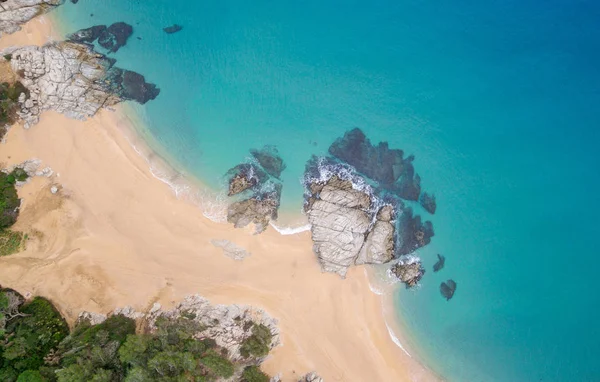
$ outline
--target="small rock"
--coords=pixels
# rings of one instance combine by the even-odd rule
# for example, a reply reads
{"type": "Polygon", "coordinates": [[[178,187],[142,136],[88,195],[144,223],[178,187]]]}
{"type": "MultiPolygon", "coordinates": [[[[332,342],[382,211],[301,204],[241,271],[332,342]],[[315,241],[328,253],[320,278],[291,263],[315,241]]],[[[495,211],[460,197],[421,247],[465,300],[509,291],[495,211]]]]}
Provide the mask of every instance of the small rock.
{"type": "Polygon", "coordinates": [[[445,264],[445,257],[439,254],[437,254],[438,260],[434,265],[433,268],[434,272],[437,272],[443,268],[445,264]]]}
{"type": "Polygon", "coordinates": [[[183,27],[177,24],[175,24],[172,26],[163,28],[163,31],[168,34],[172,34],[180,31],[184,28],[183,27]]]}
{"type": "Polygon", "coordinates": [[[440,286],[440,291],[442,295],[447,301],[451,299],[452,299],[453,296],[455,292],[457,286],[455,281],[451,279],[450,279],[445,282],[442,282],[440,286]]]}
{"type": "Polygon", "coordinates": [[[50,189],[50,190],[52,194],[56,194],[58,191],[58,187],[56,186],[52,186],[50,189]]]}
{"type": "Polygon", "coordinates": [[[402,258],[398,263],[391,268],[393,273],[401,282],[405,283],[408,288],[416,286],[425,273],[424,269],[419,258],[414,256],[407,256],[402,258]]]}

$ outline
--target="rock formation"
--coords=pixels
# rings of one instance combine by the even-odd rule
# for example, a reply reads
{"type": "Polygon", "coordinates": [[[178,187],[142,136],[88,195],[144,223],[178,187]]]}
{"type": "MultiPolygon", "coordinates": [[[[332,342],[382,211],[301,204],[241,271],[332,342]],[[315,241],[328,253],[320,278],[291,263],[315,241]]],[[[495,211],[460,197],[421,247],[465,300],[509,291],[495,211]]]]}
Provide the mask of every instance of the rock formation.
{"type": "Polygon", "coordinates": [[[250,152],[258,162],[263,169],[271,176],[279,179],[281,173],[286,167],[282,159],[279,155],[278,150],[273,146],[265,146],[260,150],[252,149],[250,152]]]}
{"type": "Polygon", "coordinates": [[[436,202],[435,195],[431,194],[431,195],[426,192],[425,192],[421,195],[420,199],[420,203],[426,211],[427,211],[432,214],[435,214],[436,208],[436,202]]]}
{"type": "Polygon", "coordinates": [[[233,196],[255,187],[265,182],[268,178],[267,174],[261,169],[253,164],[244,163],[239,165],[238,165],[228,171],[229,183],[228,192],[228,196],[233,196]]]}
{"type": "Polygon", "coordinates": [[[316,372],[311,372],[301,377],[298,381],[299,382],[324,382],[324,379],[319,376],[316,372]]]}
{"type": "Polygon", "coordinates": [[[174,24],[174,25],[167,27],[163,28],[163,31],[168,34],[171,34],[176,33],[182,30],[183,28],[183,27],[177,24],[174,24]]]}
{"type": "Polygon", "coordinates": [[[21,25],[40,15],[50,11],[60,5],[64,3],[64,0],[2,0],[0,3],[0,37],[4,34],[10,34],[20,30],[21,25]]]}
{"type": "Polygon", "coordinates": [[[112,53],[116,52],[125,45],[128,39],[133,33],[133,27],[130,25],[123,22],[118,22],[107,27],[106,25],[98,25],[88,28],[80,30],[67,36],[68,40],[75,42],[86,43],[91,43],[98,40],[98,44],[112,53]]]}
{"type": "Polygon", "coordinates": [[[412,256],[407,256],[402,258],[391,268],[392,272],[401,282],[405,283],[408,288],[416,286],[425,273],[425,270],[422,265],[421,261],[418,257],[412,256]]]}
{"type": "Polygon", "coordinates": [[[29,91],[29,97],[22,93],[20,100],[22,107],[20,114],[27,128],[38,122],[41,111],[51,109],[73,118],[82,119],[93,116],[100,108],[114,105],[125,100],[134,100],[143,104],[156,98],[160,91],[155,85],[146,82],[144,77],[137,73],[115,67],[115,60],[93,51],[90,45],[67,41],[50,43],[42,47],[32,46],[12,49],[3,53],[11,53],[11,66],[20,81],[29,91]]]}
{"type": "Polygon", "coordinates": [[[393,258],[394,248],[394,227],[390,221],[393,215],[392,208],[388,206],[384,206],[378,211],[373,212],[371,196],[366,192],[354,189],[353,184],[350,180],[344,180],[335,175],[322,182],[313,182],[310,187],[311,193],[307,203],[306,211],[311,227],[312,238],[314,243],[313,248],[324,271],[339,273],[343,278],[351,265],[372,263],[381,264],[389,261],[393,258]]]}
{"type": "Polygon", "coordinates": [[[224,254],[229,257],[235,260],[242,260],[246,257],[250,256],[251,254],[243,248],[228,240],[216,240],[214,239],[210,241],[214,246],[222,249],[224,254]]]}
{"type": "Polygon", "coordinates": [[[442,282],[440,286],[440,291],[442,295],[447,301],[451,299],[453,296],[455,292],[457,286],[455,281],[451,279],[450,279],[445,282],[442,282]]]}
{"type": "Polygon", "coordinates": [[[445,257],[439,254],[437,254],[438,260],[434,265],[433,267],[433,271],[436,272],[437,272],[443,268],[445,264],[445,257]]]}
{"type": "MultiPolygon", "coordinates": [[[[197,295],[188,296],[172,310],[163,310],[160,304],[155,303],[149,312],[145,313],[139,312],[130,307],[116,309],[111,315],[121,314],[144,323],[145,329],[151,332],[156,330],[155,322],[161,317],[172,319],[184,316],[200,323],[203,330],[195,334],[199,338],[210,338],[216,341],[217,345],[227,349],[229,357],[232,361],[243,360],[240,349],[242,343],[253,334],[252,326],[261,324],[268,328],[272,335],[271,343],[269,345],[269,350],[280,344],[280,336],[276,320],[267,315],[264,311],[255,309],[249,306],[241,305],[213,305],[204,297],[197,295]]],[[[107,316],[94,313],[82,312],[79,316],[79,320],[89,320],[94,324],[103,322],[107,316]]]]}
{"type": "Polygon", "coordinates": [[[232,203],[228,206],[227,215],[227,221],[234,224],[235,228],[241,228],[246,226],[252,222],[255,226],[255,233],[261,233],[267,228],[269,221],[277,219],[281,193],[282,184],[274,184],[274,190],[257,194],[247,199],[232,203]]]}
{"type": "Polygon", "coordinates": [[[432,235],[434,237],[433,224],[429,221],[422,223],[420,216],[413,216],[412,208],[403,208],[399,214],[398,221],[398,236],[397,241],[398,245],[397,252],[398,256],[407,255],[424,246],[430,243],[432,235]]]}

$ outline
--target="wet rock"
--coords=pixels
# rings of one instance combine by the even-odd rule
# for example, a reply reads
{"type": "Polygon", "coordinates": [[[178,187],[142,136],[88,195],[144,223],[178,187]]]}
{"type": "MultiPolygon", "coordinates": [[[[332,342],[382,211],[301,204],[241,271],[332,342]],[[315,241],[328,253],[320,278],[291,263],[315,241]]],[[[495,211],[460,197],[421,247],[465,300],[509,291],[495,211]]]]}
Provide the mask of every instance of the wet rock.
{"type": "Polygon", "coordinates": [[[422,223],[420,216],[413,216],[412,208],[403,208],[399,216],[397,256],[407,255],[424,246],[430,243],[432,235],[434,237],[433,224],[429,221],[422,223]]]}
{"type": "Polygon", "coordinates": [[[265,146],[260,150],[256,150],[254,149],[250,151],[253,156],[267,173],[272,176],[279,179],[281,173],[286,167],[282,159],[279,155],[278,150],[273,146],[265,146]]]}
{"type": "Polygon", "coordinates": [[[112,53],[116,52],[125,45],[128,39],[133,33],[133,27],[130,25],[123,22],[118,22],[109,26],[98,38],[98,44],[112,53]]]}
{"type": "Polygon", "coordinates": [[[392,260],[394,249],[394,226],[385,219],[390,211],[386,210],[380,213],[384,220],[378,220],[373,224],[373,212],[369,210],[373,202],[369,193],[354,189],[353,184],[350,180],[345,180],[334,175],[324,182],[314,182],[306,187],[311,191],[306,205],[308,219],[311,225],[311,231],[313,243],[313,249],[324,271],[337,273],[344,277],[349,267],[357,264],[376,263],[384,263],[392,260]]]}
{"type": "Polygon", "coordinates": [[[432,214],[435,214],[436,208],[436,202],[435,195],[424,192],[421,196],[420,199],[420,203],[426,211],[427,211],[432,214]]]}
{"type": "Polygon", "coordinates": [[[451,279],[450,279],[445,282],[442,282],[440,286],[440,291],[442,295],[447,301],[451,299],[453,296],[455,292],[457,286],[455,281],[451,279]]]}
{"type": "Polygon", "coordinates": [[[92,43],[98,39],[101,36],[107,32],[107,27],[104,25],[97,25],[89,28],[83,29],[80,30],[67,36],[67,39],[74,42],[85,43],[92,43]]]}
{"type": "Polygon", "coordinates": [[[163,31],[168,34],[172,34],[180,31],[184,28],[183,27],[177,24],[171,25],[173,26],[163,28],[163,31]]]}
{"type": "Polygon", "coordinates": [[[11,34],[21,29],[21,26],[30,20],[40,15],[50,11],[63,4],[65,0],[4,0],[0,2],[0,37],[4,34],[11,34]]]}
{"type": "Polygon", "coordinates": [[[385,205],[378,211],[377,216],[377,220],[385,222],[389,222],[393,219],[394,215],[394,208],[390,205],[385,205]]]}
{"type": "Polygon", "coordinates": [[[12,48],[1,53],[10,53],[12,57],[10,62],[11,68],[28,91],[30,96],[22,100],[20,118],[24,120],[26,128],[38,122],[41,112],[45,110],[54,110],[75,119],[84,119],[92,116],[102,107],[108,107],[125,100],[133,100],[143,103],[155,98],[159,93],[159,89],[154,85],[146,82],[142,75],[115,67],[115,60],[94,51],[91,45],[69,41],[50,43],[41,47],[33,46],[12,48]]]}
{"type": "Polygon", "coordinates": [[[252,164],[245,163],[236,166],[228,171],[227,175],[229,178],[228,196],[236,195],[263,183],[269,179],[266,173],[256,166],[252,164]]]}
{"type": "Polygon", "coordinates": [[[260,233],[267,229],[268,223],[272,220],[276,220],[278,215],[278,209],[280,202],[281,188],[281,184],[274,184],[274,190],[270,192],[266,192],[242,201],[235,202],[229,205],[227,213],[227,221],[234,224],[235,228],[241,228],[246,226],[252,222],[255,226],[255,233],[260,233]]]}
{"type": "Polygon", "coordinates": [[[425,269],[423,267],[419,258],[414,256],[406,256],[401,258],[399,262],[393,266],[391,269],[393,273],[401,282],[405,283],[408,288],[416,286],[425,273],[425,269]]]}
{"type": "Polygon", "coordinates": [[[445,257],[439,254],[437,254],[438,260],[434,265],[433,267],[433,271],[436,272],[437,272],[443,268],[445,264],[445,257]]]}

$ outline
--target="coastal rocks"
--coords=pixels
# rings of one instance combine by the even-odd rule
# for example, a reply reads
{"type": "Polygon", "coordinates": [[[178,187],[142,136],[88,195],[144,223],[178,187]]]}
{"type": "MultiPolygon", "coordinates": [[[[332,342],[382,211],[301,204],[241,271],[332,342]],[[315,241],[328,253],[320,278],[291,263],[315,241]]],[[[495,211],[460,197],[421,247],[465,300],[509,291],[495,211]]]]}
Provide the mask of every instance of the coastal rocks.
{"type": "Polygon", "coordinates": [[[276,220],[278,215],[278,209],[280,202],[281,188],[281,184],[274,184],[274,191],[265,192],[247,199],[229,204],[227,211],[227,221],[234,224],[235,228],[242,228],[253,222],[255,228],[255,234],[262,233],[267,227],[270,220],[276,220]]]}
{"type": "Polygon", "coordinates": [[[302,377],[297,381],[300,382],[324,382],[324,379],[319,376],[316,372],[311,372],[302,377]]]}
{"type": "Polygon", "coordinates": [[[448,301],[452,298],[455,292],[457,286],[455,281],[451,279],[450,279],[445,282],[442,282],[440,286],[440,291],[443,297],[448,301]]]}
{"type": "Polygon", "coordinates": [[[214,246],[222,249],[224,254],[228,257],[232,258],[232,259],[240,261],[247,257],[251,255],[250,253],[243,248],[238,246],[234,243],[228,240],[216,240],[214,238],[211,242],[214,246]]]}
{"type": "Polygon", "coordinates": [[[64,0],[4,0],[0,2],[0,37],[4,34],[10,34],[20,30],[21,25],[40,15],[50,11],[64,3],[64,0]]]}
{"type": "Polygon", "coordinates": [[[398,246],[397,252],[398,256],[407,255],[424,246],[430,243],[431,239],[434,235],[433,226],[430,221],[422,222],[420,216],[413,216],[412,208],[403,208],[398,220],[398,236],[397,240],[398,246]]]}
{"type": "Polygon", "coordinates": [[[422,265],[421,261],[418,257],[412,256],[407,256],[400,259],[398,263],[392,266],[391,270],[394,275],[409,288],[416,286],[425,273],[425,270],[422,265]]]}
{"type": "Polygon", "coordinates": [[[67,36],[68,41],[83,43],[92,43],[97,40],[100,46],[108,50],[108,52],[113,53],[117,52],[120,48],[124,46],[129,38],[133,33],[133,27],[130,25],[123,22],[118,22],[107,27],[106,25],[98,25],[88,28],[80,30],[67,36]]]}
{"type": "Polygon", "coordinates": [[[115,67],[115,61],[93,51],[90,45],[67,41],[63,42],[54,42],[41,47],[33,46],[11,49],[11,67],[31,95],[20,98],[22,110],[19,114],[24,121],[26,129],[37,122],[43,110],[54,110],[71,118],[82,119],[93,116],[100,108],[114,105],[125,100],[134,100],[143,104],[157,97],[160,91],[154,84],[147,83],[142,75],[115,67]]]}
{"type": "Polygon", "coordinates": [[[178,32],[182,30],[183,28],[183,27],[177,24],[174,24],[174,25],[167,27],[163,28],[163,31],[168,34],[173,34],[178,32]]]}
{"type": "Polygon", "coordinates": [[[229,170],[226,175],[228,179],[228,197],[239,196],[238,200],[229,204],[227,211],[227,221],[234,224],[236,228],[244,227],[251,223],[255,225],[255,233],[260,233],[265,230],[271,220],[276,220],[278,216],[282,186],[278,178],[286,167],[274,146],[266,146],[261,150],[250,150],[254,158],[251,163],[242,163],[229,170]]]}
{"type": "Polygon", "coordinates": [[[443,268],[445,264],[445,257],[439,254],[437,254],[438,260],[434,265],[433,267],[433,271],[436,272],[437,272],[443,268]]]}
{"type": "Polygon", "coordinates": [[[279,155],[278,150],[273,146],[265,146],[260,150],[252,149],[250,152],[264,170],[271,176],[279,179],[281,173],[286,167],[282,159],[279,155]]]}
{"type": "Polygon", "coordinates": [[[310,223],[314,249],[323,271],[338,273],[344,278],[349,267],[353,265],[372,263],[381,264],[389,261],[393,258],[394,246],[394,227],[390,222],[392,214],[388,206],[383,206],[380,210],[375,212],[371,211],[372,201],[370,195],[362,191],[354,189],[352,182],[334,175],[324,181],[320,182],[313,182],[309,188],[312,192],[307,201],[306,212],[310,223]]]}
{"type": "Polygon", "coordinates": [[[435,214],[436,208],[436,202],[435,195],[431,194],[431,195],[426,192],[425,192],[421,195],[420,199],[420,203],[423,208],[427,211],[432,214],[435,214]]]}

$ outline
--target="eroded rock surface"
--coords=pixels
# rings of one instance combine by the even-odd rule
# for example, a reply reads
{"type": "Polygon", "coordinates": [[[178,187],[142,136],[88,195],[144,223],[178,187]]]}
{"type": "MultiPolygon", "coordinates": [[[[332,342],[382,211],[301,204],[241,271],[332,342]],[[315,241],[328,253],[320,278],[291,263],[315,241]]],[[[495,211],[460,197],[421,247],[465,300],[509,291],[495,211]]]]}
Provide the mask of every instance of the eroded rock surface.
{"type": "Polygon", "coordinates": [[[394,227],[390,222],[393,213],[389,206],[385,206],[374,213],[371,209],[373,201],[368,193],[355,189],[351,181],[341,179],[335,175],[322,182],[314,182],[310,187],[311,192],[306,211],[310,223],[313,242],[313,248],[324,271],[333,272],[345,276],[349,267],[353,265],[372,263],[381,264],[389,261],[393,258],[394,248],[394,227]]]}
{"type": "Polygon", "coordinates": [[[455,292],[457,286],[455,281],[451,279],[450,279],[445,282],[442,282],[440,286],[440,291],[442,295],[447,301],[451,299],[453,296],[455,292]]]}
{"type": "Polygon", "coordinates": [[[419,258],[414,256],[407,256],[399,260],[397,264],[393,265],[391,269],[393,273],[401,282],[405,283],[408,288],[416,286],[425,273],[425,271],[419,258]]]}
{"type": "Polygon", "coordinates": [[[21,29],[21,25],[40,15],[50,11],[58,6],[63,4],[65,0],[2,0],[0,3],[0,38],[4,34],[11,34],[21,29]]]}
{"type": "Polygon", "coordinates": [[[73,118],[82,119],[93,116],[100,108],[114,105],[125,100],[133,100],[143,104],[157,97],[160,91],[154,84],[147,83],[142,75],[115,67],[115,60],[93,51],[91,45],[66,41],[51,43],[41,47],[31,46],[13,49],[7,52],[11,54],[11,68],[17,75],[19,80],[30,92],[29,98],[22,94],[20,116],[28,127],[38,122],[40,114],[45,110],[54,110],[73,118]]]}

